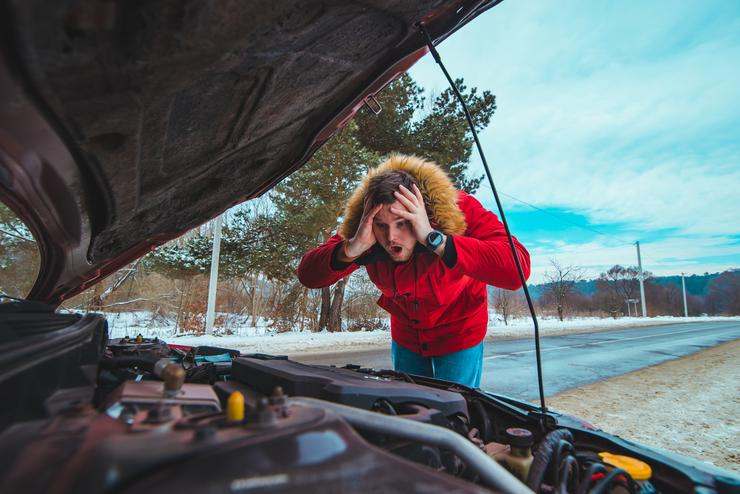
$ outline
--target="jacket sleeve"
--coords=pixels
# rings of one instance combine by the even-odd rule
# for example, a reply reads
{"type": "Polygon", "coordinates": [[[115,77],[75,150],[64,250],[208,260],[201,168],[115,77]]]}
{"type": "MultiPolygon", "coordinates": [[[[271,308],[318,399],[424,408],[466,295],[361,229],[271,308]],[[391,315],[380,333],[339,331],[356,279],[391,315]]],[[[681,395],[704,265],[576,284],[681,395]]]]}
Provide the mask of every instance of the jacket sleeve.
{"type": "MultiPolygon", "coordinates": [[[[522,286],[512,255],[504,227],[495,214],[485,209],[477,199],[461,191],[459,204],[465,216],[467,224],[467,230],[463,236],[450,236],[456,255],[456,260],[451,268],[459,270],[464,274],[494,286],[511,290],[516,290],[522,286]]],[[[518,240],[514,237],[515,248],[526,279],[530,274],[530,257],[528,252],[518,240]]]]}
{"type": "Polygon", "coordinates": [[[297,275],[300,282],[305,286],[309,288],[320,288],[332,285],[339,280],[347,276],[357,269],[359,265],[353,262],[341,267],[332,261],[335,249],[338,248],[343,240],[340,235],[334,235],[323,244],[308,252],[303,256],[297,269],[297,275]]]}

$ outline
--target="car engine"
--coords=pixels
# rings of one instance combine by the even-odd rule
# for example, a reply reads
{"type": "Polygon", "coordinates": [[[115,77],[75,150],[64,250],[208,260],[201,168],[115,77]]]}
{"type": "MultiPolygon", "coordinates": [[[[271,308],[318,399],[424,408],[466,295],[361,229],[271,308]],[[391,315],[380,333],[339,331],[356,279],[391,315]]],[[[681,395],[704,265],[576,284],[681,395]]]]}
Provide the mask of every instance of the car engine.
{"type": "Polygon", "coordinates": [[[541,412],[532,405],[437,380],[350,365],[342,367],[306,365],[278,356],[248,354],[217,347],[184,347],[141,336],[108,340],[105,322],[99,315],[73,316],[66,321],[87,334],[87,340],[73,351],[53,356],[33,368],[4,379],[20,396],[13,409],[3,409],[0,442],[0,484],[5,492],[91,493],[96,492],[161,492],[165,489],[187,492],[465,492],[614,493],[685,492],[723,492],[710,489],[694,490],[697,480],[661,456],[649,455],[630,444],[567,416],[541,412]],[[52,371],[59,375],[62,363],[66,370],[55,385],[23,401],[22,390],[52,371]]]}

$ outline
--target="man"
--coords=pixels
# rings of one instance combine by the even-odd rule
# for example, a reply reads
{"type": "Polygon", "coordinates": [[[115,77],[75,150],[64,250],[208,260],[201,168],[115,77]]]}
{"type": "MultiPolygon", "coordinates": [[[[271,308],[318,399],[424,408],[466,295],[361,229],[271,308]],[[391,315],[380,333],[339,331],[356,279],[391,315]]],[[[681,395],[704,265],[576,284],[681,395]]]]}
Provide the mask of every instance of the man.
{"type": "MultiPolygon", "coordinates": [[[[327,287],[364,265],[370,278],[382,293],[377,303],[391,314],[392,360],[396,371],[448,380],[472,387],[479,387],[482,372],[483,344],[488,320],[486,284],[512,290],[518,289],[521,285],[503,226],[494,214],[484,209],[474,197],[456,189],[444,171],[435,164],[412,156],[394,155],[370,172],[351,197],[346,207],[340,233],[304,255],[297,272],[300,281],[309,288],[327,287]]],[[[516,249],[526,277],[530,270],[529,253],[515,240],[516,249]]]]}

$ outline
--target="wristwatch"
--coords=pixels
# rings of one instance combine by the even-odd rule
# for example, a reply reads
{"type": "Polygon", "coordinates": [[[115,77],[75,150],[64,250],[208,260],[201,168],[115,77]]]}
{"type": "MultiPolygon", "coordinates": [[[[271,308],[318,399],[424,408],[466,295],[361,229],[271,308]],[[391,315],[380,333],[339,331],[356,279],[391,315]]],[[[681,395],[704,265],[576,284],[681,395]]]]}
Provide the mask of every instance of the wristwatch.
{"type": "Polygon", "coordinates": [[[430,250],[434,251],[443,243],[444,239],[444,235],[440,232],[436,230],[432,230],[427,236],[426,241],[426,245],[430,250]]]}

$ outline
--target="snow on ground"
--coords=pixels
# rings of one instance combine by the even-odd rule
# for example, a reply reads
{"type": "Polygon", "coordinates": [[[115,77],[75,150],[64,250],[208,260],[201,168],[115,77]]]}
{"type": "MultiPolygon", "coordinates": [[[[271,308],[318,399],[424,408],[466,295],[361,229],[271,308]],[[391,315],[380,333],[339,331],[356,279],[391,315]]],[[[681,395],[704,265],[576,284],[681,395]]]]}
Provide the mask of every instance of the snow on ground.
{"type": "Polygon", "coordinates": [[[740,341],[734,341],[678,359],[561,393],[546,400],[549,408],[583,418],[604,430],[624,438],[712,463],[720,467],[740,472],[740,423],[737,412],[740,408],[740,341]]]}
{"type": "MultiPolygon", "coordinates": [[[[175,335],[175,321],[153,317],[151,313],[142,311],[105,314],[108,320],[111,338],[141,334],[147,337],[159,337],[171,343],[186,345],[209,345],[232,348],[247,353],[287,354],[336,352],[371,349],[390,346],[390,330],[381,330],[362,332],[320,333],[294,331],[279,333],[270,327],[270,321],[260,318],[255,326],[251,326],[251,319],[245,316],[225,315],[225,324],[215,330],[220,334],[209,336],[175,335]]],[[[736,320],[740,318],[702,317],[605,318],[585,317],[560,321],[555,318],[539,319],[541,336],[546,336],[599,331],[631,327],[690,322],[736,320]]],[[[506,326],[495,314],[491,314],[487,340],[526,338],[533,337],[532,321],[524,318],[510,319],[506,326]]]]}
{"type": "MultiPolygon", "coordinates": [[[[103,313],[108,321],[110,338],[116,338],[126,336],[135,336],[139,333],[146,337],[157,337],[165,339],[176,337],[176,322],[172,319],[154,315],[148,311],[134,311],[130,312],[103,313]]],[[[225,329],[229,329],[233,336],[241,339],[275,333],[270,327],[270,321],[261,317],[257,318],[256,325],[251,325],[251,316],[232,314],[218,313],[217,317],[223,321],[223,326],[216,328],[218,333],[223,333],[225,329]]]]}

